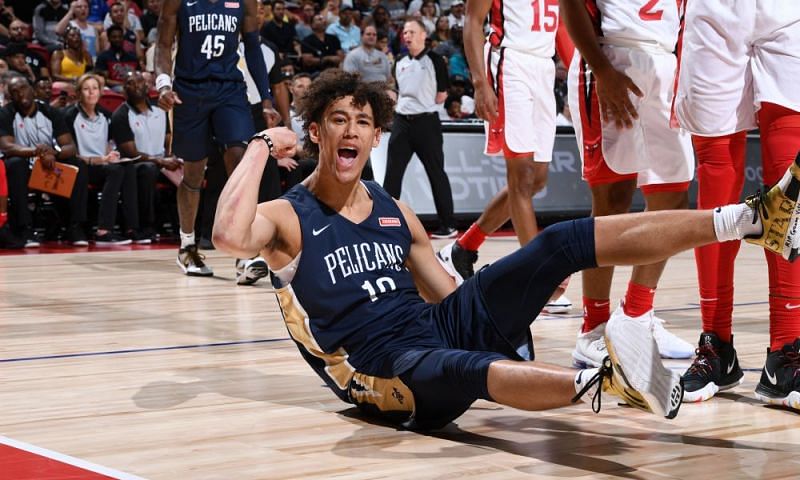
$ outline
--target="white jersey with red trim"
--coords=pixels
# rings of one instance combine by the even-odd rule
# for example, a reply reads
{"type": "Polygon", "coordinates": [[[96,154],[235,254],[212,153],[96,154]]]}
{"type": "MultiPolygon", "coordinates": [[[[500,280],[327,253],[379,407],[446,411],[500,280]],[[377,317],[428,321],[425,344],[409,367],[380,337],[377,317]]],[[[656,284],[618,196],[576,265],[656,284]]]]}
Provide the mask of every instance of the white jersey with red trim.
{"type": "Polygon", "coordinates": [[[684,8],[684,0],[587,0],[587,7],[589,11],[597,14],[600,18],[595,18],[595,22],[599,22],[601,38],[601,43],[622,44],[629,46],[640,43],[656,45],[670,52],[674,51],[677,41],[684,8]]]}
{"type": "Polygon", "coordinates": [[[490,33],[488,42],[494,47],[503,47],[508,48],[542,57],[552,57],[555,53],[555,37],[559,22],[559,9],[558,0],[493,0],[489,16],[490,33]]]}

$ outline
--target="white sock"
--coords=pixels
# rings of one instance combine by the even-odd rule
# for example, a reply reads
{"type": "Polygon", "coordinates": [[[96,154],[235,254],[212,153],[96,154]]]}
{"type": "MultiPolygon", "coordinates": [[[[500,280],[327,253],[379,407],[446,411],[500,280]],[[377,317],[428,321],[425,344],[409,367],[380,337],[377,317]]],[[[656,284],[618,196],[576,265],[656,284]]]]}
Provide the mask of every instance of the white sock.
{"type": "Polygon", "coordinates": [[[743,239],[746,235],[760,235],[763,229],[760,219],[755,211],[745,203],[739,203],[716,208],[713,212],[713,217],[714,227],[717,239],[720,242],[743,239]],[[755,224],[753,221],[755,216],[755,224]]]}
{"type": "Polygon", "coordinates": [[[195,244],[195,236],[194,232],[188,233],[186,233],[181,230],[180,231],[181,248],[186,248],[187,246],[195,244]]]}
{"type": "MultiPolygon", "coordinates": [[[[574,379],[574,387],[577,394],[581,392],[592,378],[599,372],[599,368],[589,368],[587,369],[579,370],[574,379]]],[[[602,381],[596,383],[580,396],[582,400],[587,403],[591,403],[598,391],[602,386],[602,381]]]]}

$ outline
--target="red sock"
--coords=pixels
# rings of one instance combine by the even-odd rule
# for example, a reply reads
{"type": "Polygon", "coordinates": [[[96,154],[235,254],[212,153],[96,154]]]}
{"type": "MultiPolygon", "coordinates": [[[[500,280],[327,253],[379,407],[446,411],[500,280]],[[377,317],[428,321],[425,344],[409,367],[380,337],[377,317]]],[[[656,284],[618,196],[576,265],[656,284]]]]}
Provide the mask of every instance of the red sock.
{"type": "Polygon", "coordinates": [[[593,299],[584,296],[583,299],[584,310],[582,332],[585,333],[608,321],[610,317],[610,299],[593,299]]]}
{"type": "Polygon", "coordinates": [[[656,289],[635,283],[630,280],[623,305],[623,310],[626,315],[630,317],[638,317],[643,315],[653,308],[653,301],[656,289]]]}
{"type": "MultiPolygon", "coordinates": [[[[791,264],[774,253],[766,252],[769,276],[770,334],[770,347],[773,351],[781,348],[784,344],[793,342],[800,334],[800,264],[791,264]]],[[[800,113],[772,103],[763,103],[758,113],[761,137],[763,180],[766,185],[771,185],[778,181],[795,158],[800,148],[800,113]]]]}
{"type": "MultiPolygon", "coordinates": [[[[697,209],[707,209],[738,202],[743,187],[746,132],[740,132],[719,137],[692,137],[693,143],[698,164],[697,172],[698,186],[697,209]]],[[[697,266],[703,331],[716,333],[723,342],[730,343],[733,305],[733,265],[740,246],[739,240],[709,245],[695,249],[695,257],[697,266]]]]}
{"type": "Polygon", "coordinates": [[[487,233],[483,231],[477,223],[473,223],[469,228],[456,242],[463,248],[467,250],[477,251],[484,241],[487,235],[487,233]]]}

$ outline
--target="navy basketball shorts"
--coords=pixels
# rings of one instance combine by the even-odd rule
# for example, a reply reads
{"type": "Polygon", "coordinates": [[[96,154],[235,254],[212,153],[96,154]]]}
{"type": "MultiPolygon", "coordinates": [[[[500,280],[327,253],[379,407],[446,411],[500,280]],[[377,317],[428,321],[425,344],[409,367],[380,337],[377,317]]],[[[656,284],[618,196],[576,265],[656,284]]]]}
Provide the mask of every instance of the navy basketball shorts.
{"type": "Polygon", "coordinates": [[[461,415],[477,399],[493,400],[488,392],[487,379],[490,363],[504,359],[520,361],[532,360],[533,347],[529,328],[558,286],[568,275],[584,269],[596,267],[593,217],[556,224],[545,229],[530,243],[480,271],[431,310],[434,333],[440,338],[443,348],[428,350],[414,366],[399,376],[414,395],[415,411],[405,426],[414,429],[429,429],[440,428],[461,415]]]}
{"type": "Polygon", "coordinates": [[[173,111],[173,153],[189,162],[198,161],[208,157],[210,147],[215,143],[226,147],[238,144],[244,146],[255,132],[249,103],[246,94],[245,82],[211,80],[195,82],[176,79],[174,89],[181,100],[182,104],[175,104],[173,111]]]}

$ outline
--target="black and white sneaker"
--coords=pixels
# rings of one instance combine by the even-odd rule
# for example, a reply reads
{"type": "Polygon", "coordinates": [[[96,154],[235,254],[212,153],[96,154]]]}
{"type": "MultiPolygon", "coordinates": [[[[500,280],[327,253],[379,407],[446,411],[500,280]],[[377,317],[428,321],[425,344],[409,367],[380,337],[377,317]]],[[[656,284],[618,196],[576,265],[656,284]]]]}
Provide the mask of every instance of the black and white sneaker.
{"type": "Polygon", "coordinates": [[[128,245],[132,243],[131,238],[126,238],[122,236],[111,231],[109,231],[104,234],[95,236],[95,244],[98,246],[117,246],[128,245]]]}
{"type": "Polygon", "coordinates": [[[73,224],[70,228],[67,235],[68,239],[73,246],[79,247],[88,246],[89,243],[86,235],[85,231],[81,225],[77,224],[73,224]]]}
{"type": "Polygon", "coordinates": [[[266,277],[268,274],[268,265],[263,257],[258,256],[250,259],[236,259],[236,283],[239,285],[251,285],[255,283],[260,279],[266,277]]]}
{"type": "Polygon", "coordinates": [[[191,276],[213,276],[213,270],[204,263],[205,256],[198,252],[197,245],[192,244],[187,246],[184,248],[180,248],[176,261],[177,265],[181,268],[186,275],[191,276]]]}
{"type": "Polygon", "coordinates": [[[439,228],[431,233],[431,238],[438,239],[449,239],[458,237],[458,232],[455,228],[448,226],[440,226],[439,228]]]}
{"type": "Polygon", "coordinates": [[[23,235],[24,239],[24,248],[36,248],[41,246],[41,237],[38,232],[31,230],[26,230],[23,235]]]}
{"type": "Polygon", "coordinates": [[[468,250],[461,247],[456,240],[448,244],[437,252],[437,258],[442,266],[456,281],[456,285],[460,285],[465,280],[474,276],[474,265],[478,259],[478,252],[473,250],[468,250]]]}
{"type": "Polygon", "coordinates": [[[779,350],[773,352],[767,351],[767,358],[758,384],[755,391],[756,397],[765,403],[787,407],[796,410],[800,410],[800,338],[793,343],[785,345],[779,350]]]}
{"type": "Polygon", "coordinates": [[[730,389],[742,383],[743,376],[733,344],[733,337],[730,343],[722,342],[715,333],[703,332],[700,336],[695,359],[683,376],[685,391],[683,402],[698,402],[707,400],[713,397],[717,392],[730,389]]]}

